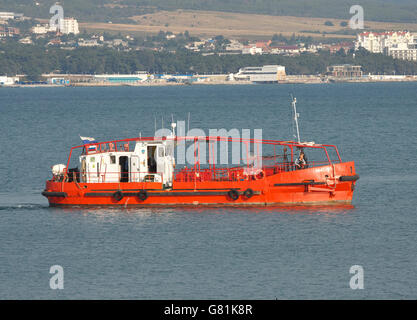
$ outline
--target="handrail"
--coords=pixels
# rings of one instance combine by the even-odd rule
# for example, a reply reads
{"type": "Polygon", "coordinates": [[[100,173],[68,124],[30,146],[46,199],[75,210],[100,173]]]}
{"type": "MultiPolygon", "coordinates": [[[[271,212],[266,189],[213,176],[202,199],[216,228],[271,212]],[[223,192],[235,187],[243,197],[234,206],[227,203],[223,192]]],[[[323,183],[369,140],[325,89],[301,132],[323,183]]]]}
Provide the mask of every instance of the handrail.
{"type": "MultiPolygon", "coordinates": [[[[328,165],[328,161],[308,161],[308,167],[304,168],[298,168],[294,162],[284,162],[276,163],[272,165],[262,166],[262,168],[250,167],[242,166],[226,168],[227,167],[206,168],[197,170],[193,167],[187,168],[187,167],[175,169],[173,180],[177,182],[190,182],[197,181],[201,182],[206,181],[239,181],[243,179],[246,180],[258,175],[261,171],[267,177],[275,174],[299,170],[303,170],[320,166],[328,165]]],[[[256,176],[255,179],[259,179],[256,176]]]]}
{"type": "MultiPolygon", "coordinates": [[[[125,174],[127,175],[128,182],[152,182],[163,183],[164,179],[164,172],[152,172],[132,171],[122,172],[118,171],[92,172],[84,172],[80,171],[78,172],[72,172],[73,176],[79,176],[79,181],[73,179],[73,181],[84,183],[119,183],[122,178],[122,175],[125,174]],[[134,180],[139,179],[140,175],[149,176],[161,176],[161,181],[131,181],[134,180]],[[118,181],[106,182],[105,176],[113,178],[116,177],[118,181]],[[137,175],[137,177],[132,177],[132,175],[137,175]],[[99,180],[96,182],[93,180],[99,180]]],[[[54,175],[52,180],[53,182],[55,177],[54,175]]],[[[65,177],[69,174],[65,173],[65,177]]]]}
{"type": "Polygon", "coordinates": [[[143,141],[147,142],[158,141],[172,141],[179,142],[183,141],[196,142],[200,142],[204,141],[209,142],[235,142],[257,144],[288,146],[291,150],[292,159],[293,161],[293,148],[309,148],[324,149],[326,155],[330,165],[332,162],[327,152],[327,148],[334,148],[338,157],[338,162],[342,162],[338,149],[335,145],[315,144],[310,144],[300,143],[293,141],[284,141],[265,139],[255,139],[239,138],[215,136],[169,136],[167,137],[141,137],[99,142],[76,146],[71,148],[67,163],[66,170],[68,170],[73,150],[81,148],[85,149],[86,154],[97,154],[111,152],[132,152],[129,147],[125,150],[129,142],[134,142],[143,141]],[[101,145],[113,144],[114,150],[101,149],[101,145]],[[118,151],[118,144],[123,143],[123,151],[118,151]],[[97,146],[96,150],[93,152],[87,150],[92,146],[97,146]]]}

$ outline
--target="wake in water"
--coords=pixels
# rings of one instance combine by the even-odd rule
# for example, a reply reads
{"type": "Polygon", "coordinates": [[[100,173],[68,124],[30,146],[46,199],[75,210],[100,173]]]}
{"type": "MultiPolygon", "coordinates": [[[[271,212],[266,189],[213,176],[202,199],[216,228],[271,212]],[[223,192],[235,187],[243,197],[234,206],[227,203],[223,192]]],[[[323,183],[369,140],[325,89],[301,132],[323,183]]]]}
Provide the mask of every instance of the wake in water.
{"type": "Polygon", "coordinates": [[[0,211],[4,210],[8,211],[13,210],[35,210],[48,208],[48,205],[47,205],[24,203],[25,204],[12,204],[4,206],[0,206],[0,211]]]}

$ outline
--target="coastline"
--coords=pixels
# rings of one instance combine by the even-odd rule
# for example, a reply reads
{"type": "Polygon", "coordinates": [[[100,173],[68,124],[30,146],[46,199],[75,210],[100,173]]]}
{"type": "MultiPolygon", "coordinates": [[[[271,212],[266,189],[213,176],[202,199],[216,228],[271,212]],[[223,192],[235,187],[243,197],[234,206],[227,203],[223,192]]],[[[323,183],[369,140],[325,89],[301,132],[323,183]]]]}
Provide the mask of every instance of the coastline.
{"type": "MultiPolygon", "coordinates": [[[[127,83],[94,82],[75,82],[68,84],[22,84],[0,85],[0,88],[52,88],[75,87],[148,87],[171,86],[217,85],[257,85],[262,84],[244,80],[225,80],[216,78],[218,79],[209,79],[205,81],[196,81],[192,82],[184,81],[177,82],[161,81],[153,81],[155,80],[141,82],[127,83]]],[[[392,82],[417,82],[417,76],[368,76],[361,78],[324,78],[317,76],[288,76],[273,84],[277,85],[286,84],[320,84],[343,83],[378,83],[383,82],[387,83],[392,82]]]]}

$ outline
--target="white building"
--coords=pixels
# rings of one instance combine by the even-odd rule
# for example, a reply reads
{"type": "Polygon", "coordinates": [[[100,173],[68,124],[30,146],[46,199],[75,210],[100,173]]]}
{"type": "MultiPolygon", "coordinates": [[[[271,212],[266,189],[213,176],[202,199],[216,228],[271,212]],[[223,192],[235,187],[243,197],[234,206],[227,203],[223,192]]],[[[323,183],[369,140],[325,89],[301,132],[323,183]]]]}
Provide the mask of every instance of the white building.
{"type": "Polygon", "coordinates": [[[234,79],[238,81],[243,80],[249,81],[257,83],[275,83],[283,79],[286,75],[285,66],[275,65],[266,65],[262,67],[249,67],[241,68],[238,73],[234,75],[234,79]]]}
{"type": "Polygon", "coordinates": [[[242,50],[242,54],[249,54],[253,55],[258,54],[262,54],[263,52],[262,48],[255,46],[245,46],[242,50]]]}
{"type": "Polygon", "coordinates": [[[391,56],[397,59],[417,61],[417,52],[414,34],[407,31],[399,31],[397,32],[384,32],[380,33],[370,32],[365,32],[357,35],[357,40],[355,43],[355,49],[357,50],[361,47],[373,53],[380,53],[391,56]]]}
{"type": "Polygon", "coordinates": [[[59,29],[61,33],[66,34],[79,34],[79,28],[77,20],[73,18],[67,18],[63,19],[60,19],[59,22],[59,29]]]}
{"type": "Polygon", "coordinates": [[[361,33],[357,35],[357,39],[355,43],[355,49],[357,50],[361,47],[373,53],[385,53],[386,49],[390,47],[395,47],[402,44],[411,45],[414,41],[414,35],[407,31],[399,31],[397,32],[384,32],[380,33],[372,32],[367,32],[361,33]]]}
{"type": "Polygon", "coordinates": [[[18,77],[14,77],[0,76],[0,85],[6,85],[4,86],[11,85],[12,85],[19,81],[19,79],[18,77]]]}
{"type": "Polygon", "coordinates": [[[103,46],[96,40],[98,39],[79,39],[78,44],[78,46],[83,47],[92,47],[103,46]]]}
{"type": "Polygon", "coordinates": [[[230,40],[230,43],[226,46],[225,50],[228,51],[242,51],[244,49],[244,45],[238,41],[236,40],[230,40]]]}
{"type": "Polygon", "coordinates": [[[47,25],[39,25],[39,24],[37,25],[33,27],[32,26],[31,32],[35,34],[47,34],[45,33],[49,32],[49,26],[47,25]]]}
{"type": "Polygon", "coordinates": [[[7,20],[16,18],[15,17],[15,13],[13,12],[0,12],[0,19],[7,20]]]}
{"type": "Polygon", "coordinates": [[[94,81],[97,82],[103,83],[122,84],[135,84],[146,81],[149,77],[149,76],[148,72],[144,71],[139,71],[134,74],[125,74],[99,75],[95,75],[94,77],[94,81]]]}
{"type": "Polygon", "coordinates": [[[24,44],[32,44],[33,42],[31,38],[29,37],[23,37],[25,38],[21,38],[19,41],[19,43],[24,44]]]}
{"type": "Polygon", "coordinates": [[[24,15],[20,13],[8,12],[0,12],[0,20],[23,20],[24,16],[24,15]]]}
{"type": "Polygon", "coordinates": [[[417,49],[414,45],[400,44],[398,46],[392,47],[387,48],[387,51],[386,51],[389,56],[391,56],[396,59],[406,60],[413,61],[417,61],[417,49]]]}

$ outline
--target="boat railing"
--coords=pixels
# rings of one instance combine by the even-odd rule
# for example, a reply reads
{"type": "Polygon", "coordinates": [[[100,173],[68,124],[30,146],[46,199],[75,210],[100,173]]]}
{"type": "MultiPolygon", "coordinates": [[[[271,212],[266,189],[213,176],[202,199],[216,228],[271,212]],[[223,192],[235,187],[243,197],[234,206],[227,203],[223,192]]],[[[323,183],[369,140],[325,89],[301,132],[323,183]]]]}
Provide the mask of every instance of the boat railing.
{"type": "MultiPolygon", "coordinates": [[[[194,144],[195,156],[195,162],[200,162],[200,143],[208,143],[208,161],[210,162],[215,152],[212,146],[218,142],[227,142],[225,143],[240,142],[246,151],[246,163],[250,158],[262,157],[262,151],[260,145],[263,145],[273,149],[274,156],[277,147],[282,147],[287,150],[286,154],[290,163],[296,161],[297,153],[301,150],[308,150],[324,151],[324,156],[328,164],[335,162],[342,163],[337,147],[333,145],[329,145],[309,143],[299,143],[292,141],[283,141],[260,139],[249,139],[215,136],[196,137],[188,136],[171,136],[167,137],[145,137],[108,141],[88,144],[71,148],[67,164],[67,168],[69,167],[71,156],[74,150],[81,149],[83,154],[92,154],[110,152],[132,152],[131,144],[139,141],[146,142],[161,141],[168,140],[175,141],[176,145],[181,142],[185,142],[194,144]],[[335,155],[336,161],[331,160],[330,152],[335,155]],[[254,150],[255,155],[251,155],[249,150],[254,150]],[[251,144],[254,148],[249,148],[251,144]]],[[[277,153],[275,157],[279,157],[277,153]]]]}
{"type": "Polygon", "coordinates": [[[259,180],[269,176],[281,173],[328,165],[328,161],[310,161],[304,168],[300,168],[293,162],[282,162],[271,165],[266,165],[258,168],[246,166],[215,168],[202,168],[198,169],[198,167],[184,168],[176,169],[174,172],[174,182],[197,182],[220,181],[236,181],[255,180],[259,180]]]}
{"type": "Polygon", "coordinates": [[[64,181],[68,182],[89,183],[109,183],[132,182],[150,182],[163,183],[164,179],[164,172],[151,172],[130,171],[126,172],[114,171],[99,171],[95,172],[85,171],[72,171],[65,175],[65,177],[60,178],[54,175],[52,181],[64,181]]]}

